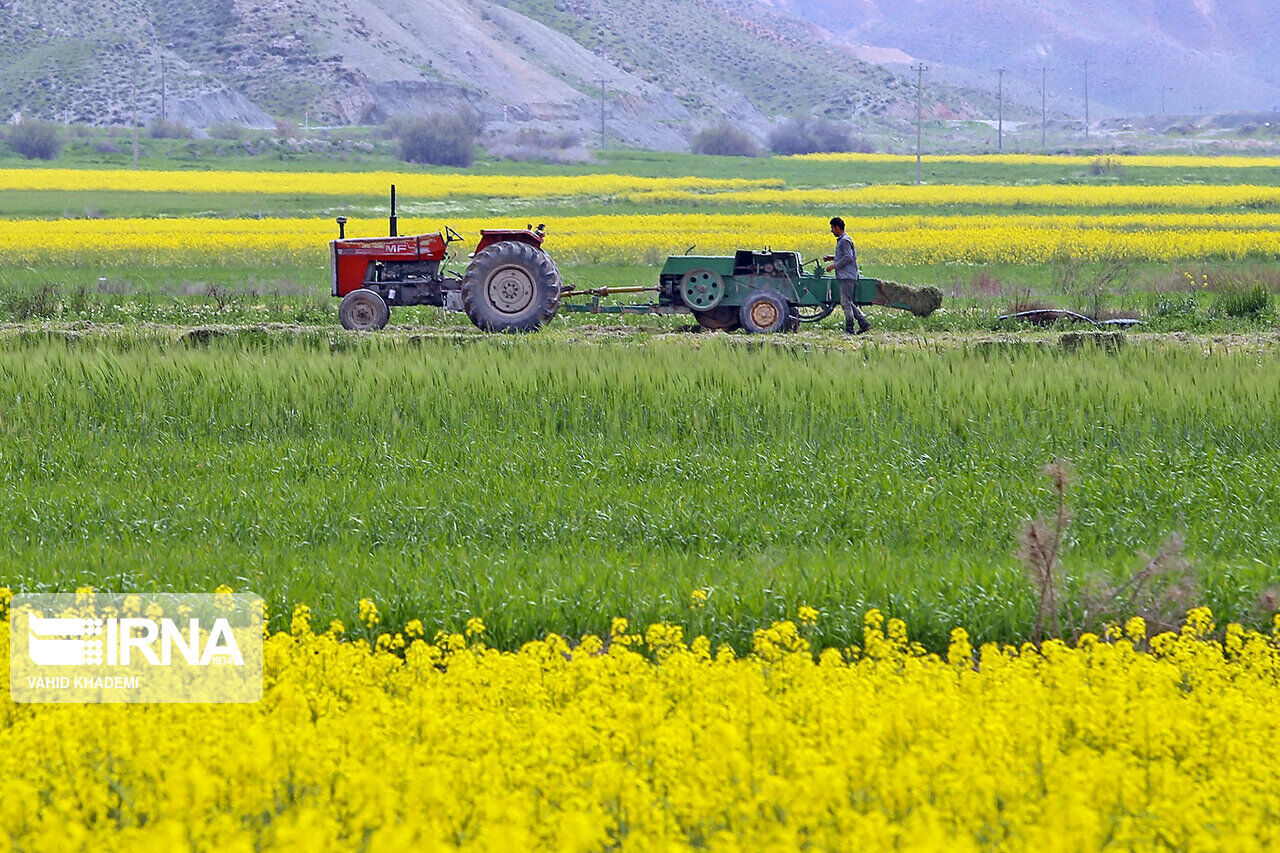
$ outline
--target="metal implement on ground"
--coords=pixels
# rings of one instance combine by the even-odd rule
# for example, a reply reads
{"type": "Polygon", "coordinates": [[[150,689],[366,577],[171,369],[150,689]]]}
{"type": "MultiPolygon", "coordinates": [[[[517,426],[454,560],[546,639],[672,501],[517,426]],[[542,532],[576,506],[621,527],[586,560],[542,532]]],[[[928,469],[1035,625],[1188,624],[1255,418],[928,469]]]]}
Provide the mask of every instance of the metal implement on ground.
{"type": "MultiPolygon", "coordinates": [[[[343,297],[338,313],[345,329],[378,330],[387,324],[391,305],[431,305],[465,312],[477,327],[490,332],[534,331],[562,310],[598,314],[690,314],[703,329],[760,333],[787,332],[826,318],[840,303],[840,282],[824,273],[824,258],[804,262],[798,252],[741,250],[726,256],[670,255],[653,286],[576,289],[564,286],[557,266],[544,249],[545,227],[517,230],[484,230],[462,277],[446,272],[450,244],[463,239],[449,227],[441,234],[398,237],[393,186],[389,237],[352,239],[345,236],[345,216],[338,219],[340,238],[331,242],[334,296],[343,297]],[[654,293],[653,301],[637,304],[614,304],[609,296],[654,293]]],[[[859,278],[854,293],[858,305],[882,305],[926,316],[941,305],[942,293],[935,288],[914,288],[872,278],[859,278]]]]}

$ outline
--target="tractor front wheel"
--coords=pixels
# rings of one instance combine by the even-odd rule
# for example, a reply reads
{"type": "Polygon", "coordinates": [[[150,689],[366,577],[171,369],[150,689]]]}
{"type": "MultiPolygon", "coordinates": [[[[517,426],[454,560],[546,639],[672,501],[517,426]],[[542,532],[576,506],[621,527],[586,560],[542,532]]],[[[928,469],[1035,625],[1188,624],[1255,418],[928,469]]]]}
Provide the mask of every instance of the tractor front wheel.
{"type": "Polygon", "coordinates": [[[389,309],[384,299],[377,292],[363,288],[348,293],[341,302],[338,311],[341,324],[345,329],[356,331],[373,331],[383,329],[389,321],[389,309]]]}
{"type": "Polygon", "coordinates": [[[486,332],[525,332],[537,330],[556,314],[560,304],[562,279],[554,262],[546,253],[527,243],[506,241],[492,245],[476,254],[463,276],[461,288],[464,310],[475,325],[486,332]]]}

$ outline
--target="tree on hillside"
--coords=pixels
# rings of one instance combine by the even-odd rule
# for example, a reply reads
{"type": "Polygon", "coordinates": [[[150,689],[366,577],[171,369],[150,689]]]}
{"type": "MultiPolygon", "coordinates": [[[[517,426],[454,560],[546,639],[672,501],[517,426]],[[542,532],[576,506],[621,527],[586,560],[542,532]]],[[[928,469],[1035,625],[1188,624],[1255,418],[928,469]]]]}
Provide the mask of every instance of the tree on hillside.
{"type": "Polygon", "coordinates": [[[407,162],[464,167],[470,166],[474,159],[481,123],[475,114],[460,113],[439,113],[424,117],[397,117],[388,122],[388,131],[398,144],[400,158],[407,162]]]}
{"type": "Polygon", "coordinates": [[[726,120],[722,120],[702,129],[694,138],[691,149],[693,153],[723,156],[735,156],[754,157],[759,155],[760,151],[753,139],[745,132],[726,120]]]}
{"type": "Polygon", "coordinates": [[[772,130],[769,135],[769,145],[771,150],[780,155],[841,152],[853,151],[854,144],[846,125],[823,118],[811,116],[801,116],[790,120],[772,130]]]}
{"type": "Polygon", "coordinates": [[[7,134],[7,140],[10,147],[28,159],[54,160],[60,153],[64,144],[62,129],[55,123],[37,119],[26,119],[14,125],[7,134]]]}

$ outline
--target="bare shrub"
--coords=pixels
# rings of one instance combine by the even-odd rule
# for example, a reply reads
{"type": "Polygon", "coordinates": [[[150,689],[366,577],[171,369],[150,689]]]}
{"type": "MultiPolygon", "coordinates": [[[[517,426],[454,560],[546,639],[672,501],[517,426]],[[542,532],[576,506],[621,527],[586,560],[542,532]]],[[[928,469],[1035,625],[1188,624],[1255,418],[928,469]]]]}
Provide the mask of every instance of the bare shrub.
{"type": "Polygon", "coordinates": [[[154,139],[190,139],[193,135],[192,129],[177,122],[166,120],[162,118],[157,118],[149,124],[147,131],[149,136],[154,139]]]}
{"type": "Polygon", "coordinates": [[[1142,616],[1150,632],[1156,633],[1177,628],[1188,609],[1195,606],[1199,590],[1192,565],[1184,555],[1185,538],[1179,531],[1168,535],[1154,555],[1140,554],[1144,565],[1127,577],[1117,580],[1096,576],[1089,578],[1081,595],[1082,613],[1085,630],[1101,631],[1105,626],[1133,616],[1142,616]]]}
{"type": "Polygon", "coordinates": [[[700,130],[694,139],[691,147],[692,153],[719,156],[757,157],[761,153],[755,142],[747,133],[726,120],[722,120],[700,130]]]}
{"type": "Polygon", "coordinates": [[[773,129],[769,135],[769,148],[779,155],[789,155],[817,153],[849,152],[855,147],[847,125],[817,117],[805,116],[792,119],[773,129]]]}
{"type": "Polygon", "coordinates": [[[1128,175],[1128,170],[1120,159],[1108,156],[1100,157],[1094,158],[1089,167],[1089,175],[1096,177],[1110,176],[1123,177],[1128,175]]]}
{"type": "Polygon", "coordinates": [[[52,122],[38,119],[28,119],[15,124],[7,134],[7,140],[10,147],[19,154],[29,159],[53,160],[60,154],[64,145],[64,139],[61,127],[52,122]]]}
{"type": "Polygon", "coordinates": [[[569,131],[553,132],[531,128],[525,128],[516,132],[501,135],[484,146],[494,158],[525,162],[529,161],[562,164],[586,162],[592,158],[590,152],[583,146],[579,135],[569,131]]]}
{"type": "Polygon", "coordinates": [[[1043,468],[1052,490],[1054,509],[1051,517],[1026,520],[1019,531],[1017,557],[1024,569],[1036,600],[1035,640],[1040,643],[1049,635],[1078,639],[1085,632],[1101,633],[1106,627],[1131,617],[1141,617],[1152,632],[1176,629],[1188,609],[1195,605],[1200,590],[1192,563],[1184,556],[1185,540],[1180,532],[1169,533],[1154,555],[1140,554],[1142,566],[1117,579],[1097,573],[1084,578],[1073,601],[1062,558],[1073,513],[1066,496],[1072,479],[1070,463],[1059,458],[1043,468]]]}
{"type": "Polygon", "coordinates": [[[16,320],[51,318],[57,314],[62,294],[57,285],[46,283],[33,288],[13,288],[0,293],[0,313],[16,320]]]}
{"type": "Polygon", "coordinates": [[[397,142],[400,158],[407,162],[465,167],[470,166],[474,159],[479,130],[478,121],[475,117],[459,112],[446,114],[439,113],[424,117],[397,117],[388,122],[388,130],[397,142]]]}
{"type": "Polygon", "coordinates": [[[1056,307],[1037,297],[1033,290],[1026,286],[1014,286],[1009,297],[1008,308],[1005,313],[1014,314],[1030,311],[1052,310],[1056,307]]]}
{"type": "Polygon", "coordinates": [[[1003,284],[997,275],[988,270],[981,270],[973,275],[969,282],[969,291],[972,295],[982,297],[992,297],[997,296],[1002,292],[1003,284]]]}
{"type": "Polygon", "coordinates": [[[208,132],[211,138],[222,140],[237,141],[243,140],[246,134],[246,130],[245,126],[237,122],[231,121],[216,124],[209,128],[208,132]]]}

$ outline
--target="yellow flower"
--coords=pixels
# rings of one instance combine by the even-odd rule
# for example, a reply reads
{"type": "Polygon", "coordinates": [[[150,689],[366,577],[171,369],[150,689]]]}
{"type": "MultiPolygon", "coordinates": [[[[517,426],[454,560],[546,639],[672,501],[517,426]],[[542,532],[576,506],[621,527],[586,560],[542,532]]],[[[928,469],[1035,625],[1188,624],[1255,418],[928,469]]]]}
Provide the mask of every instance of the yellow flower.
{"type": "MultiPolygon", "coordinates": [[[[575,648],[555,633],[503,652],[446,632],[405,644],[414,630],[345,642],[336,631],[300,639],[278,632],[264,642],[264,698],[253,705],[155,707],[18,705],[0,691],[0,824],[7,847],[40,852],[87,846],[346,849],[354,837],[373,850],[457,846],[506,849],[835,848],[886,849],[913,838],[921,848],[983,849],[996,837],[1017,849],[1167,848],[1170,838],[1191,849],[1269,850],[1280,846],[1280,787],[1268,783],[1280,761],[1274,709],[1280,702],[1280,642],[1234,622],[1215,634],[1212,612],[1198,607],[1183,626],[1137,646],[1138,620],[1125,620],[1120,643],[1089,635],[1074,645],[1063,640],[973,648],[967,630],[954,628],[945,660],[912,642],[904,621],[867,614],[867,647],[814,649],[793,620],[762,625],[744,655],[662,622],[647,627],[642,655],[625,619],[613,620],[613,644],[587,634],[575,648]],[[114,755],[110,778],[103,777],[101,756],[114,755]],[[29,759],[31,755],[57,756],[56,768],[29,759]]],[[[0,615],[0,652],[8,651],[10,622],[0,615]]],[[[299,604],[293,621],[310,624],[310,610],[299,604]]]]}
{"type": "Polygon", "coordinates": [[[710,590],[705,588],[696,588],[690,593],[691,606],[696,607],[702,607],[706,605],[710,594],[710,590]]]}
{"type": "Polygon", "coordinates": [[[302,636],[311,633],[311,620],[312,616],[310,607],[304,604],[296,604],[291,618],[290,629],[290,633],[294,636],[302,636]]]}
{"type": "Polygon", "coordinates": [[[798,621],[803,624],[811,626],[816,624],[820,615],[818,609],[805,605],[801,605],[798,611],[798,621]]]}
{"type": "Polygon", "coordinates": [[[465,624],[465,633],[467,637],[477,637],[483,635],[486,630],[485,622],[479,617],[470,617],[465,624]]]}
{"type": "Polygon", "coordinates": [[[413,619],[408,622],[405,627],[405,635],[411,638],[422,638],[425,634],[425,629],[423,623],[418,619],[413,619]]]}
{"type": "Polygon", "coordinates": [[[364,623],[366,627],[372,628],[378,625],[380,621],[380,615],[376,605],[370,598],[361,598],[358,603],[358,611],[360,620],[364,623]]]}

